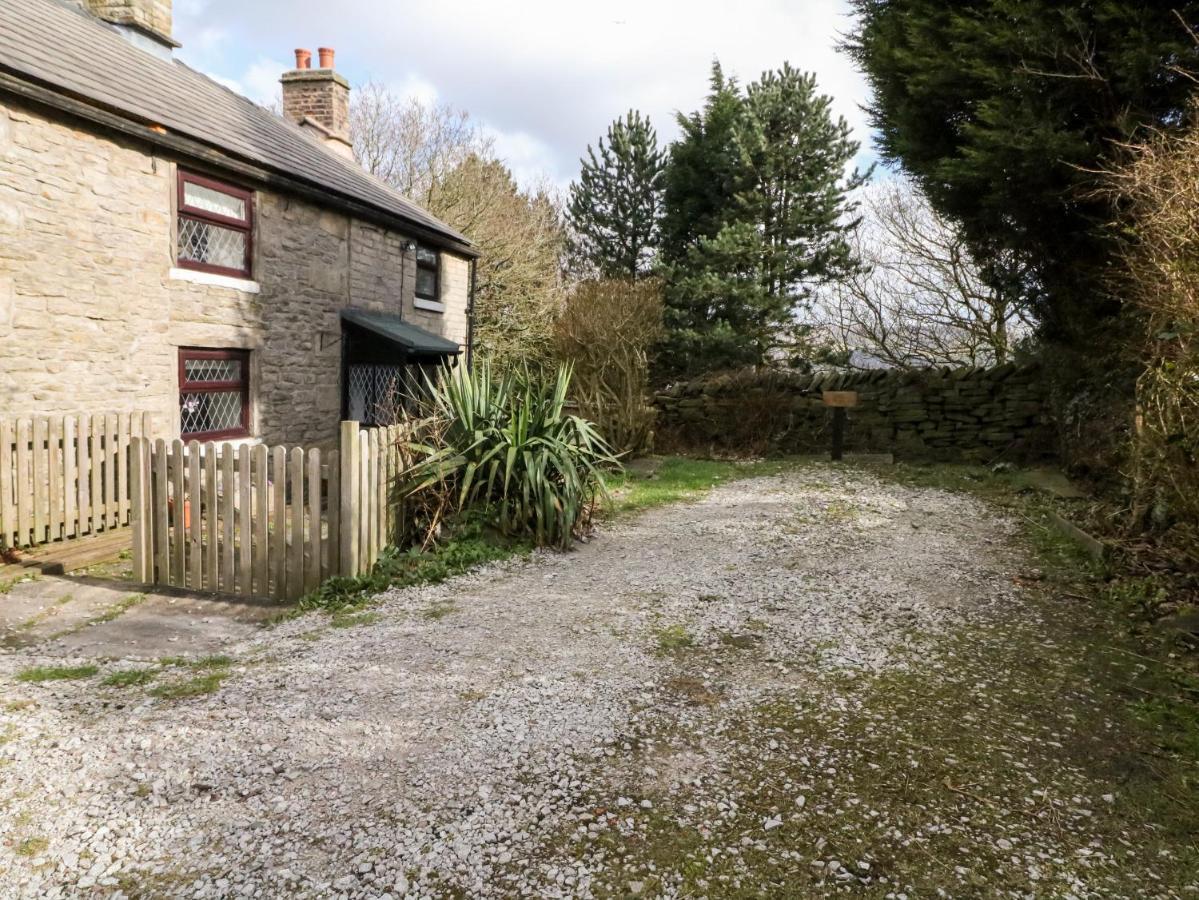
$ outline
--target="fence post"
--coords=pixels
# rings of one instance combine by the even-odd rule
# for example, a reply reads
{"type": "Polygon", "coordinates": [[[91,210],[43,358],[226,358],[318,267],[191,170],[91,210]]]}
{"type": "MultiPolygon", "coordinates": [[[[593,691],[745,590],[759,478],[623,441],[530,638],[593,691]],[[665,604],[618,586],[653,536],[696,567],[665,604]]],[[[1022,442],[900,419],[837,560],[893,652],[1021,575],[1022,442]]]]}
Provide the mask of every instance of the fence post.
{"type": "Polygon", "coordinates": [[[147,550],[147,537],[151,522],[148,513],[149,487],[148,457],[144,453],[143,445],[146,439],[137,436],[131,442],[131,498],[130,521],[132,532],[132,550],[135,579],[141,583],[150,583],[152,568],[147,550]]]}
{"type": "Polygon", "coordinates": [[[360,453],[360,427],[357,421],[342,421],[340,425],[340,437],[339,458],[340,468],[339,491],[339,551],[341,574],[350,577],[358,575],[359,547],[359,529],[360,453]]]}
{"type": "Polygon", "coordinates": [[[15,520],[13,497],[15,454],[15,443],[14,430],[9,419],[0,419],[0,546],[8,548],[16,545],[15,536],[18,530],[15,520]]]}

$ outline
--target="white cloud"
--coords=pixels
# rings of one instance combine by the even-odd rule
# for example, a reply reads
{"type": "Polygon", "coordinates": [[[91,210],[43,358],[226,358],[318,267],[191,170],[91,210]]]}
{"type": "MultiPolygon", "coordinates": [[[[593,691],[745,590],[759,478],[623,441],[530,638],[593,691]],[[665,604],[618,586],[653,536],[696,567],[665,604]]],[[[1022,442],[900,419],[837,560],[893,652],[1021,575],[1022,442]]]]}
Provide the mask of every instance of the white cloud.
{"type": "Polygon", "coordinates": [[[526,132],[505,132],[490,126],[484,126],[484,132],[493,142],[493,147],[497,156],[504,161],[519,184],[526,188],[539,188],[548,180],[552,188],[565,193],[570,179],[563,180],[553,176],[557,161],[554,149],[536,137],[526,132]]]}
{"type": "Polygon", "coordinates": [[[281,104],[280,75],[294,66],[264,57],[260,57],[247,68],[239,80],[245,85],[245,96],[262,105],[281,104]]]}
{"type": "MultiPolygon", "coordinates": [[[[177,0],[176,6],[205,2],[202,27],[224,30],[229,36],[194,58],[197,65],[243,83],[255,99],[261,99],[267,78],[250,77],[250,69],[295,47],[335,46],[339,70],[354,82],[370,77],[463,109],[494,132],[515,167],[544,170],[555,183],[566,183],[577,173],[578,157],[604,132],[609,122],[633,106],[650,115],[663,142],[675,136],[674,112],[695,110],[704,100],[711,61],[718,57],[727,72],[746,82],[788,60],[797,67],[816,72],[820,88],[834,97],[834,111],[847,119],[865,148],[869,138],[867,119],[858,106],[868,97],[865,82],[835,45],[852,24],[847,0],[741,0],[733,6],[722,0],[610,0],[602,5],[564,0],[523,0],[518,4],[479,0],[461,0],[453,4],[400,4],[345,0],[332,5],[325,0],[177,0]]],[[[178,24],[185,55],[192,53],[202,23],[188,19],[178,24]]],[[[284,66],[270,73],[274,82],[284,66]]]]}

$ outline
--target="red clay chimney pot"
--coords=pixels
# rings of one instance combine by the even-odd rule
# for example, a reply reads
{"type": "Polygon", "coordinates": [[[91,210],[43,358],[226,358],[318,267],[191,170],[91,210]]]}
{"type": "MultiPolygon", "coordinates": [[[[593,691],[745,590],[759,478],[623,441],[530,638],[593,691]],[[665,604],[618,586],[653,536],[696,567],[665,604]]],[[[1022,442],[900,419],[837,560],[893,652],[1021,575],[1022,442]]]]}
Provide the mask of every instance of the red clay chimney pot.
{"type": "Polygon", "coordinates": [[[300,48],[296,48],[295,52],[296,69],[309,69],[311,64],[311,51],[300,48]]]}
{"type": "Polygon", "coordinates": [[[333,48],[326,47],[322,47],[318,49],[320,67],[324,69],[330,69],[334,68],[334,58],[335,52],[333,48]]]}

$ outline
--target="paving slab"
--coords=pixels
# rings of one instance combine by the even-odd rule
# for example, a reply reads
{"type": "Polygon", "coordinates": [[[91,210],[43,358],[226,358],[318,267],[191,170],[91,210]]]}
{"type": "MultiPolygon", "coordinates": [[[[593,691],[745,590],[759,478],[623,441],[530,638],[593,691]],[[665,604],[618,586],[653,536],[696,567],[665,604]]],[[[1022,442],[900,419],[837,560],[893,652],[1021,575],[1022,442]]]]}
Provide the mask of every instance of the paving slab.
{"type": "Polygon", "coordinates": [[[252,635],[261,624],[278,614],[280,606],[206,595],[147,592],[130,582],[82,577],[36,575],[12,585],[0,597],[0,647],[10,650],[25,648],[46,656],[150,658],[209,654],[252,635]]]}

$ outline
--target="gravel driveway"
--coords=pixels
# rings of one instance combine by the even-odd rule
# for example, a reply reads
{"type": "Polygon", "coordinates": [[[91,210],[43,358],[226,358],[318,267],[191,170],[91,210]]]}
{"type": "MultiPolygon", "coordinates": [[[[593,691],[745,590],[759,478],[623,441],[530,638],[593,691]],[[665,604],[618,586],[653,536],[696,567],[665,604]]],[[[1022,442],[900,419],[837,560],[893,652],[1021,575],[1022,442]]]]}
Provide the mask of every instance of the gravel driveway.
{"type": "Polygon", "coordinates": [[[1181,849],[1154,832],[1109,762],[1111,739],[1123,726],[1072,646],[1077,614],[1020,585],[1029,568],[1010,524],[971,497],[889,483],[867,473],[815,464],[718,488],[700,502],[660,509],[612,524],[579,550],[489,568],[437,587],[391,592],[374,611],[337,622],[315,613],[261,632],[218,659],[162,668],[149,684],[104,685],[104,678],[137,668],[108,659],[92,677],[30,684],[14,678],[40,660],[26,650],[0,658],[0,896],[329,897],[471,896],[929,896],[1182,896],[1187,885],[1173,884],[1181,849]]]}

